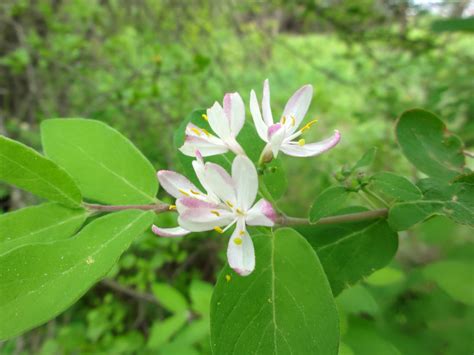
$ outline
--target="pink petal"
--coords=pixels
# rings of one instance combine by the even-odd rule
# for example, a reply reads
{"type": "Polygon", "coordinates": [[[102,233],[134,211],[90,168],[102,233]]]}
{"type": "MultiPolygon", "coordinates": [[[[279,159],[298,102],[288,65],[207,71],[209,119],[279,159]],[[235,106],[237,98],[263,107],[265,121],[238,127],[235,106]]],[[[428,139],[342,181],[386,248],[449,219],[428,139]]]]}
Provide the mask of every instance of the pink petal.
{"type": "Polygon", "coordinates": [[[231,134],[235,138],[238,134],[244,125],[245,119],[245,107],[243,101],[241,97],[238,93],[228,93],[224,96],[223,107],[224,111],[229,121],[231,134]]]}
{"type": "Polygon", "coordinates": [[[305,85],[297,90],[289,100],[286,105],[282,116],[286,117],[286,120],[291,120],[293,116],[296,122],[291,128],[289,132],[291,133],[295,131],[298,127],[306,114],[312,99],[313,89],[311,85],[305,85]]]}
{"type": "Polygon", "coordinates": [[[292,142],[282,145],[281,149],[285,154],[297,157],[306,157],[318,155],[322,153],[327,151],[335,146],[339,143],[341,137],[340,132],[336,130],[333,136],[322,141],[315,143],[306,144],[301,146],[294,142],[292,142]]]}
{"type": "Polygon", "coordinates": [[[172,237],[170,238],[176,237],[180,237],[186,235],[190,233],[191,232],[181,227],[165,228],[161,228],[153,224],[152,229],[153,233],[154,233],[162,237],[172,237]]]}
{"type": "Polygon", "coordinates": [[[248,225],[261,226],[266,226],[271,227],[274,225],[277,218],[277,214],[270,202],[264,199],[260,199],[247,213],[246,222],[248,225]]]}

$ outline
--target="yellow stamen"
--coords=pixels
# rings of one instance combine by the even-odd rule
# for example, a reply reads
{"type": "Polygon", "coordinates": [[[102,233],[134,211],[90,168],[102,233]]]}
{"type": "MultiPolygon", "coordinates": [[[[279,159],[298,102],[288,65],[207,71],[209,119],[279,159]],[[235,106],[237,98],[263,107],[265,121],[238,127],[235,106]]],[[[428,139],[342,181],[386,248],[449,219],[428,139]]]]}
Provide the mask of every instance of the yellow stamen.
{"type": "Polygon", "coordinates": [[[215,226],[213,229],[217,232],[221,234],[225,232],[218,226],[215,226]]]}
{"type": "Polygon", "coordinates": [[[191,189],[190,192],[196,195],[200,195],[200,193],[201,192],[197,191],[191,189]]]}
{"type": "Polygon", "coordinates": [[[172,210],[176,210],[177,209],[176,205],[169,205],[168,209],[171,211],[172,210]]]}
{"type": "Polygon", "coordinates": [[[286,116],[283,116],[281,120],[281,123],[284,124],[286,123],[286,116]]]}
{"type": "Polygon", "coordinates": [[[240,208],[236,208],[236,212],[241,215],[244,215],[244,213],[240,208]]]}
{"type": "Polygon", "coordinates": [[[240,237],[241,236],[245,234],[245,230],[244,232],[243,230],[239,232],[240,237]]]}
{"type": "Polygon", "coordinates": [[[188,197],[190,196],[189,193],[182,189],[178,189],[179,192],[188,197]]]}
{"type": "Polygon", "coordinates": [[[225,278],[227,282],[230,282],[231,280],[231,275],[227,274],[226,276],[225,274],[225,278]]]}
{"type": "Polygon", "coordinates": [[[291,116],[291,121],[292,119],[291,126],[295,126],[296,120],[295,122],[295,117],[293,116],[291,116]]]}
{"type": "Polygon", "coordinates": [[[304,146],[305,144],[305,139],[301,139],[298,141],[298,145],[300,146],[304,146]]]}
{"type": "Polygon", "coordinates": [[[201,118],[202,117],[205,121],[208,121],[208,117],[207,114],[202,114],[201,118]]]}
{"type": "Polygon", "coordinates": [[[316,119],[315,119],[311,121],[306,124],[300,131],[303,132],[306,130],[307,130],[313,125],[319,121],[316,119]]]}
{"type": "Polygon", "coordinates": [[[198,129],[194,127],[189,128],[192,130],[190,131],[192,131],[199,136],[201,135],[201,131],[198,129]]]}
{"type": "Polygon", "coordinates": [[[210,212],[219,217],[220,215],[220,213],[219,212],[215,210],[211,210],[210,212]]]}
{"type": "Polygon", "coordinates": [[[241,245],[242,243],[242,239],[237,237],[237,238],[234,239],[234,243],[237,245],[241,245]]]}
{"type": "Polygon", "coordinates": [[[201,131],[205,133],[209,138],[211,135],[206,129],[201,128],[201,131]]]}
{"type": "Polygon", "coordinates": [[[231,208],[233,208],[235,206],[228,200],[227,199],[226,204],[231,208]]]}

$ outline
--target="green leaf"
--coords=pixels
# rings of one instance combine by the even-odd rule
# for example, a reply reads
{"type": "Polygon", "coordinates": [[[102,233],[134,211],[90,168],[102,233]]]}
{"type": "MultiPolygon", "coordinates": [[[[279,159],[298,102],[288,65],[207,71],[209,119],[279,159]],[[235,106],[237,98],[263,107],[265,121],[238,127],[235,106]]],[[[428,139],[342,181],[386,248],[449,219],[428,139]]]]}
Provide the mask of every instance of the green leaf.
{"type": "Polygon", "coordinates": [[[385,286],[394,284],[402,282],[405,280],[405,276],[402,271],[391,267],[386,267],[375,272],[367,278],[365,280],[366,283],[373,286],[385,286]]]}
{"type": "Polygon", "coordinates": [[[318,195],[314,202],[312,206],[309,214],[310,220],[313,223],[317,222],[321,218],[332,215],[337,211],[341,209],[346,201],[350,193],[345,187],[339,186],[334,186],[326,189],[318,195]]]}
{"type": "Polygon", "coordinates": [[[174,288],[166,284],[157,283],[152,286],[153,293],[161,305],[169,311],[173,313],[177,313],[185,311],[189,308],[186,300],[182,294],[174,288]]]}
{"type": "Polygon", "coordinates": [[[428,279],[437,283],[439,287],[447,293],[454,299],[469,305],[474,305],[474,287],[472,282],[472,278],[474,267],[474,262],[471,260],[446,260],[431,264],[424,268],[423,275],[428,279]]]}
{"type": "Polygon", "coordinates": [[[419,182],[419,186],[423,192],[424,196],[423,200],[403,202],[393,205],[389,212],[388,220],[392,228],[396,230],[405,230],[435,215],[442,215],[448,217],[458,224],[474,225],[474,184],[463,182],[458,182],[450,184],[434,179],[424,179],[419,182]]]}
{"type": "Polygon", "coordinates": [[[155,322],[152,327],[150,331],[149,341],[148,339],[147,347],[151,349],[159,349],[164,344],[168,342],[172,336],[178,332],[185,324],[187,320],[188,316],[187,312],[182,312],[174,315],[162,321],[155,322]]]}
{"type": "Polygon", "coordinates": [[[50,160],[44,157],[31,148],[16,141],[0,136],[0,180],[16,186],[41,197],[73,207],[80,205],[82,198],[81,194],[77,186],[67,173],[50,160]]]}
{"type": "Polygon", "coordinates": [[[51,243],[29,245],[18,248],[0,257],[0,339],[10,338],[47,321],[60,313],[76,301],[95,283],[107,274],[122,253],[128,248],[132,241],[153,223],[153,212],[129,210],[106,215],[91,222],[72,238],[51,243]]]}
{"type": "Polygon", "coordinates": [[[205,282],[198,280],[193,280],[190,286],[190,295],[192,303],[192,310],[204,317],[208,317],[210,312],[210,305],[213,289],[211,285],[205,282]]]}
{"type": "MultiPolygon", "coordinates": [[[[301,226],[296,228],[309,242],[317,252],[330,283],[335,297],[346,287],[353,284],[388,264],[394,256],[398,247],[398,235],[390,229],[386,221],[382,219],[327,225],[319,225],[301,226]]],[[[341,210],[336,214],[343,214],[366,211],[363,207],[352,207],[341,210]]]]}
{"type": "Polygon", "coordinates": [[[432,26],[432,30],[435,32],[474,32],[474,17],[472,16],[467,18],[455,18],[439,20],[433,21],[432,26]]]}
{"type": "Polygon", "coordinates": [[[445,180],[449,180],[461,173],[465,163],[464,156],[462,150],[463,144],[459,138],[449,133],[443,122],[434,114],[421,109],[413,109],[403,113],[398,120],[396,126],[396,133],[399,144],[404,154],[413,165],[418,169],[429,176],[445,180]]]}
{"type": "Polygon", "coordinates": [[[379,307],[376,301],[370,292],[363,286],[359,284],[357,284],[352,287],[346,289],[340,294],[338,296],[336,300],[339,309],[341,309],[345,312],[351,314],[365,314],[369,315],[374,316],[379,312],[379,307]]]}
{"type": "Polygon", "coordinates": [[[36,206],[28,207],[2,215],[0,215],[0,255],[8,251],[23,245],[35,243],[51,242],[61,239],[67,238],[74,234],[84,222],[87,216],[87,212],[83,209],[70,209],[55,203],[47,203],[36,206]]]}
{"type": "Polygon", "coordinates": [[[173,341],[180,344],[185,345],[191,345],[201,341],[209,337],[210,331],[209,316],[208,314],[206,318],[200,319],[195,320],[181,331],[177,334],[173,341]]]}
{"type": "Polygon", "coordinates": [[[256,254],[256,268],[253,273],[245,277],[238,276],[227,265],[220,274],[213,295],[211,307],[211,344],[214,354],[248,354],[252,353],[265,354],[337,354],[339,336],[337,312],[326,277],[316,254],[305,240],[294,230],[286,228],[277,230],[273,235],[263,234],[254,238],[256,254]]]}
{"type": "Polygon", "coordinates": [[[42,122],[41,127],[42,141],[46,155],[63,167],[77,182],[83,194],[86,198],[104,203],[115,204],[127,204],[154,203],[158,187],[158,183],[153,166],[131,142],[116,130],[99,121],[83,119],[50,119],[42,122]]]}
{"type": "Polygon", "coordinates": [[[354,166],[353,165],[352,171],[355,171],[361,168],[366,167],[372,165],[373,162],[375,158],[377,152],[377,148],[373,147],[365,153],[364,154],[354,166]]]}
{"type": "Polygon", "coordinates": [[[396,201],[407,201],[422,199],[422,193],[420,189],[406,178],[402,176],[389,172],[381,172],[372,176],[368,188],[375,191],[383,194],[383,195],[396,201]]]}

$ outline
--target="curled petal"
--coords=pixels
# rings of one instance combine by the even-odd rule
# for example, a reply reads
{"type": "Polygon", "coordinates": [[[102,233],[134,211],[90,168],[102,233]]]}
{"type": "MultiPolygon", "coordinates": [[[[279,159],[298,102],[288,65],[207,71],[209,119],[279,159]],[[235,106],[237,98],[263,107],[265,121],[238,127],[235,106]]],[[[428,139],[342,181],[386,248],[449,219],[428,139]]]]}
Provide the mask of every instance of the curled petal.
{"type": "Polygon", "coordinates": [[[268,136],[267,132],[268,130],[268,126],[264,122],[262,118],[261,114],[256,95],[254,90],[252,90],[250,96],[250,110],[257,132],[261,139],[265,141],[266,142],[268,142],[268,136]]]}
{"type": "Polygon", "coordinates": [[[187,178],[180,174],[173,171],[165,170],[160,170],[157,174],[158,179],[162,187],[172,196],[176,198],[181,197],[185,195],[182,191],[188,191],[192,190],[201,193],[194,184],[190,182],[187,178]]]}
{"type": "Polygon", "coordinates": [[[173,238],[174,237],[180,237],[186,235],[190,233],[191,232],[181,227],[165,228],[161,228],[153,224],[152,229],[153,233],[154,233],[162,237],[169,237],[173,238]]]}
{"type": "Polygon", "coordinates": [[[271,111],[270,98],[270,94],[269,81],[267,78],[264,82],[263,89],[262,106],[263,116],[264,122],[265,122],[267,126],[271,126],[273,123],[273,119],[271,111]]]}
{"type": "Polygon", "coordinates": [[[245,120],[245,107],[243,101],[241,97],[238,93],[227,93],[224,97],[223,104],[223,108],[226,115],[229,121],[231,134],[234,137],[236,137],[242,128],[244,124],[245,120]]]}
{"type": "Polygon", "coordinates": [[[311,85],[305,85],[297,90],[289,100],[286,105],[284,110],[283,115],[288,120],[294,120],[294,124],[291,124],[291,128],[289,132],[292,133],[297,129],[306,114],[310,104],[312,97],[313,93],[313,89],[311,85]]]}
{"type": "Polygon", "coordinates": [[[298,143],[292,142],[282,145],[281,149],[285,154],[297,157],[305,157],[314,156],[322,153],[332,148],[338,144],[341,137],[339,131],[336,130],[333,136],[322,141],[315,143],[306,144],[301,147],[298,143]]]}
{"type": "Polygon", "coordinates": [[[265,226],[272,227],[275,223],[277,216],[276,212],[270,202],[264,199],[260,199],[247,213],[246,222],[249,225],[261,226],[265,226]]]}
{"type": "Polygon", "coordinates": [[[229,241],[227,251],[227,255],[229,266],[236,272],[242,276],[248,276],[255,268],[255,253],[252,240],[245,229],[245,226],[243,222],[238,222],[236,227],[229,241]]]}
{"type": "Polygon", "coordinates": [[[220,138],[224,140],[231,136],[231,132],[230,121],[226,114],[225,114],[224,110],[218,102],[215,102],[213,106],[207,110],[207,115],[209,124],[212,129],[217,135],[220,138]]]}
{"type": "Polygon", "coordinates": [[[232,166],[232,179],[235,183],[237,202],[238,206],[246,211],[251,207],[257,194],[258,186],[258,177],[256,169],[254,165],[250,160],[250,159],[244,156],[237,156],[234,160],[232,166]]]}

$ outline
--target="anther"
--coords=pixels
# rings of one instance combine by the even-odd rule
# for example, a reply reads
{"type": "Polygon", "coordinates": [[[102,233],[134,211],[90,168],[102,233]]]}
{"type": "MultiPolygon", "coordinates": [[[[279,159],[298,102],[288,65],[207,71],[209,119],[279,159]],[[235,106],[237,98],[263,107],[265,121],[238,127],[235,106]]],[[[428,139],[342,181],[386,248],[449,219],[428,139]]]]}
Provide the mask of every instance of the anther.
{"type": "Polygon", "coordinates": [[[245,231],[241,230],[239,233],[240,237],[241,236],[245,234],[245,231]]]}
{"type": "Polygon", "coordinates": [[[207,114],[202,114],[202,116],[201,116],[204,120],[208,121],[208,117],[207,114]]]}
{"type": "Polygon", "coordinates": [[[197,191],[191,189],[190,192],[196,195],[200,195],[200,193],[201,192],[197,191]]]}
{"type": "Polygon", "coordinates": [[[205,133],[209,138],[211,135],[206,129],[201,128],[201,131],[205,133]]]}
{"type": "Polygon", "coordinates": [[[298,145],[300,146],[304,146],[305,144],[305,139],[301,139],[299,140],[298,141],[298,145]]]}
{"type": "Polygon", "coordinates": [[[221,234],[225,232],[218,226],[215,226],[213,229],[217,232],[221,234]]]}
{"type": "Polygon", "coordinates": [[[235,206],[228,200],[227,199],[226,204],[231,208],[233,208],[235,206]]]}
{"type": "Polygon", "coordinates": [[[286,123],[286,116],[283,116],[281,120],[281,123],[284,124],[286,123]]]}
{"type": "Polygon", "coordinates": [[[179,192],[188,197],[190,196],[189,193],[182,189],[178,189],[179,192]]]}
{"type": "Polygon", "coordinates": [[[210,212],[217,216],[218,218],[220,215],[220,213],[216,210],[211,210],[210,212]]]}
{"type": "Polygon", "coordinates": [[[242,243],[242,239],[238,237],[234,239],[234,243],[237,245],[241,245],[242,243]]]}
{"type": "Polygon", "coordinates": [[[189,128],[192,130],[190,131],[192,131],[199,136],[201,135],[201,131],[198,129],[194,127],[189,128]]]}
{"type": "Polygon", "coordinates": [[[177,209],[176,205],[169,205],[168,209],[171,211],[172,210],[176,210],[177,209]]]}
{"type": "Polygon", "coordinates": [[[240,208],[236,208],[236,212],[241,215],[244,215],[244,213],[240,208]]]}
{"type": "Polygon", "coordinates": [[[295,126],[296,122],[295,117],[293,116],[291,116],[291,121],[292,119],[291,124],[293,126],[295,126]]]}

